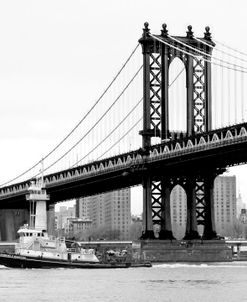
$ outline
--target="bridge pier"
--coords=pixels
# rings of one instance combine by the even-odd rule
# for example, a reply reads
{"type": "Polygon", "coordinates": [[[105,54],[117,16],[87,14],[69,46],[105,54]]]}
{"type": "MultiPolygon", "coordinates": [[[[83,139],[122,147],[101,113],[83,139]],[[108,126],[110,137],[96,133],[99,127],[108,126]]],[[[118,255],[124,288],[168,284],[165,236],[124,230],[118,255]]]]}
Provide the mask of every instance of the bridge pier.
{"type": "Polygon", "coordinates": [[[151,177],[146,176],[146,177],[143,178],[143,223],[143,232],[141,238],[142,239],[155,239],[153,228],[152,213],[152,204],[151,200],[152,200],[151,194],[152,196],[151,189],[151,177]]]}
{"type": "MultiPolygon", "coordinates": [[[[0,241],[6,241],[11,242],[15,241],[19,238],[17,232],[22,225],[31,223],[30,222],[30,214],[29,209],[23,208],[21,209],[0,209],[0,241]]],[[[49,234],[53,235],[54,233],[54,214],[55,216],[54,208],[54,204],[50,204],[47,208],[47,229],[49,234]]]]}
{"type": "Polygon", "coordinates": [[[49,204],[47,208],[47,231],[49,235],[55,235],[55,228],[54,224],[55,218],[55,204],[49,204]]]}
{"type": "Polygon", "coordinates": [[[0,209],[0,241],[7,241],[11,242],[15,241],[19,237],[18,236],[17,232],[20,226],[24,224],[29,222],[29,213],[27,209],[0,209]]]}
{"type": "Polygon", "coordinates": [[[204,177],[204,188],[205,208],[205,213],[204,226],[203,239],[208,240],[214,239],[217,238],[217,234],[215,230],[215,224],[214,203],[214,197],[213,193],[214,187],[214,183],[215,175],[208,175],[204,177]]]}
{"type": "Polygon", "coordinates": [[[187,215],[186,230],[185,234],[184,239],[185,240],[199,239],[200,237],[198,233],[197,226],[196,207],[196,182],[194,177],[188,179],[186,184],[185,186],[185,190],[187,197],[187,215]]]}
{"type": "Polygon", "coordinates": [[[170,240],[175,239],[172,232],[171,220],[170,207],[170,202],[171,188],[170,184],[163,180],[161,182],[161,227],[159,235],[159,239],[162,240],[170,240]]]}

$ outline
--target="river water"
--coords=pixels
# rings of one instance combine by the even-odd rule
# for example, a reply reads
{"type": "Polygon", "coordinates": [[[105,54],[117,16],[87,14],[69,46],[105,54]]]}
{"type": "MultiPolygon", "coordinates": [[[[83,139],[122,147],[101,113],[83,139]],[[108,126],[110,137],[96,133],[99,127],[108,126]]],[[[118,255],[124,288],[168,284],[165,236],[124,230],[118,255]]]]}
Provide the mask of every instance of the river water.
{"type": "Polygon", "coordinates": [[[48,301],[57,302],[73,302],[85,301],[89,302],[100,301],[118,301],[129,302],[135,301],[169,302],[167,301],[190,302],[214,302],[247,301],[247,262],[234,262],[232,263],[202,264],[158,264],[150,268],[106,269],[108,270],[98,269],[96,270],[82,269],[11,269],[0,266],[0,301],[3,302],[42,302],[48,301]]]}

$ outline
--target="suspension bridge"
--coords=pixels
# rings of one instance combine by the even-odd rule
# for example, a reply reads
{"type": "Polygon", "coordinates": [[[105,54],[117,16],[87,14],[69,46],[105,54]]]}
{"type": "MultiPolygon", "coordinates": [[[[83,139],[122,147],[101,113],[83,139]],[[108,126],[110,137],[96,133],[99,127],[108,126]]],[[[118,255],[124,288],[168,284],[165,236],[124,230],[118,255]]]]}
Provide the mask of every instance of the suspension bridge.
{"type": "Polygon", "coordinates": [[[187,196],[187,221],[184,239],[197,240],[199,236],[197,229],[198,225],[204,225],[203,239],[207,240],[216,240],[213,204],[213,193],[214,179],[229,167],[247,163],[247,104],[245,100],[246,90],[247,54],[212,39],[209,26],[205,28],[204,36],[197,38],[189,25],[185,36],[173,36],[169,34],[167,26],[163,24],[160,34],[152,34],[146,22],[139,42],[102,94],[76,125],[48,154],[21,173],[1,184],[0,191],[0,199],[1,209],[28,209],[25,197],[31,180],[41,178],[40,165],[41,161],[45,165],[42,171],[51,204],[78,197],[86,196],[141,184],[143,188],[143,231],[142,239],[154,239],[153,224],[160,224],[160,239],[174,239],[171,226],[170,203],[170,194],[175,185],[182,185],[187,196]]]}

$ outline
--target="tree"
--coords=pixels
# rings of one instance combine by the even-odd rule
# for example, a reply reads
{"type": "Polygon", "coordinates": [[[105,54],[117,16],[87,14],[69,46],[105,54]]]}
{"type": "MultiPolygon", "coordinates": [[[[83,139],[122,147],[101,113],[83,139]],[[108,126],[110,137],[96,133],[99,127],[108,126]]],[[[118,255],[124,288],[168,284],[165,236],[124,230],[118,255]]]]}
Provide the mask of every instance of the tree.
{"type": "Polygon", "coordinates": [[[136,222],[132,222],[131,226],[130,224],[129,234],[130,240],[136,240],[140,238],[142,233],[142,222],[140,221],[134,221],[136,222]]]}
{"type": "Polygon", "coordinates": [[[231,227],[231,225],[227,226],[225,231],[223,235],[226,236],[232,237],[235,238],[241,238],[243,235],[243,225],[240,221],[236,219],[233,224],[231,227]]]}
{"type": "Polygon", "coordinates": [[[109,229],[108,227],[104,226],[103,227],[93,228],[89,229],[85,231],[79,232],[75,235],[75,238],[78,240],[119,240],[120,238],[120,230],[116,229],[109,229]]]}

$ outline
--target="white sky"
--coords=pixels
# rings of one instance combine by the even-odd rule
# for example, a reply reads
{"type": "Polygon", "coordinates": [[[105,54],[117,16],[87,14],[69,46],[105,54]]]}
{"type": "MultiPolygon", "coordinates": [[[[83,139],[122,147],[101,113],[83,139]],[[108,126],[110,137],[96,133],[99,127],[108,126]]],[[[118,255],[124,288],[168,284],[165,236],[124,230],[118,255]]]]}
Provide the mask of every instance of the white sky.
{"type": "MultiPolygon", "coordinates": [[[[53,148],[73,127],[101,94],[135,46],[142,33],[143,23],[149,21],[152,33],[159,33],[163,22],[167,23],[170,35],[185,35],[188,24],[192,25],[196,36],[203,36],[205,26],[209,25],[215,39],[247,53],[247,42],[246,1],[242,0],[228,1],[159,1],[135,0],[113,1],[99,1],[28,0],[1,0],[0,5],[0,138],[1,143],[0,170],[0,179],[1,183],[15,176],[28,168],[39,160],[53,148]]],[[[247,202],[246,165],[234,169],[231,174],[236,173],[238,188],[247,202]]],[[[141,208],[140,198],[136,197],[132,206],[133,213],[139,213],[141,208]]]]}

